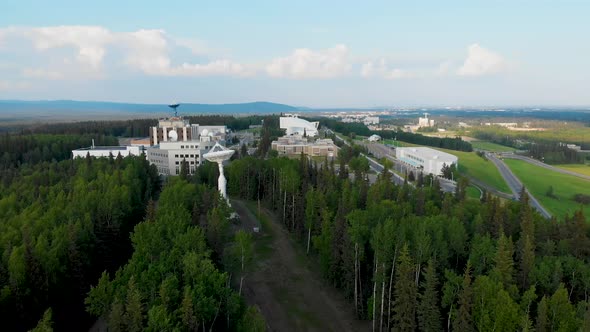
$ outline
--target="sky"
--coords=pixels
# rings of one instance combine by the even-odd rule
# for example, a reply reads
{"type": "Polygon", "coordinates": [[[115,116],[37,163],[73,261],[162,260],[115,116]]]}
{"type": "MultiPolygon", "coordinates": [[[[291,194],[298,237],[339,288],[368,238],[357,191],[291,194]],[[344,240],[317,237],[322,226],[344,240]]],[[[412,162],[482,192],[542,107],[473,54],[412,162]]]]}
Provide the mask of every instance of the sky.
{"type": "Polygon", "coordinates": [[[268,101],[298,106],[330,108],[347,107],[467,106],[590,106],[590,42],[590,0],[507,0],[323,1],[255,1],[143,1],[130,0],[72,1],[56,0],[48,1],[2,0],[0,19],[0,99],[45,100],[61,99],[150,103],[229,103],[268,101]]]}

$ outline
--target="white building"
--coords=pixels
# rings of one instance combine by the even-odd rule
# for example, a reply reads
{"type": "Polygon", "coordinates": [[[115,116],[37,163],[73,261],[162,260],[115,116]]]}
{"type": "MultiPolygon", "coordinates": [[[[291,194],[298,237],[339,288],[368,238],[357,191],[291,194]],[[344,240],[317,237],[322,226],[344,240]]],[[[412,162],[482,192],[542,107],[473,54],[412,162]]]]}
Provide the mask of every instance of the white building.
{"type": "Polygon", "coordinates": [[[414,168],[421,169],[424,173],[436,175],[440,175],[442,170],[443,165],[449,166],[452,164],[458,165],[458,158],[453,155],[427,147],[408,147],[404,148],[396,148],[396,158],[414,168]]]}
{"type": "Polygon", "coordinates": [[[379,124],[379,117],[374,117],[368,116],[363,119],[363,123],[368,126],[369,125],[379,124]]]}
{"type": "Polygon", "coordinates": [[[368,141],[372,142],[376,142],[381,140],[381,137],[378,135],[375,134],[371,135],[368,139],[368,141]]]}
{"type": "Polygon", "coordinates": [[[119,155],[126,157],[130,155],[134,155],[136,156],[140,155],[142,150],[139,146],[93,146],[86,148],[80,148],[72,151],[73,158],[84,158],[88,156],[95,157],[110,157],[111,155],[116,158],[119,155]]]}
{"type": "Polygon", "coordinates": [[[198,140],[200,136],[209,136],[218,141],[225,141],[227,130],[226,126],[201,126],[197,124],[190,124],[188,120],[183,119],[182,117],[172,117],[165,119],[160,119],[157,126],[151,127],[149,131],[150,135],[150,145],[157,145],[161,142],[189,141],[198,140]]]}
{"type": "Polygon", "coordinates": [[[202,156],[206,153],[215,145],[216,141],[207,139],[202,141],[168,142],[162,142],[158,145],[148,147],[146,150],[148,161],[156,166],[159,174],[166,175],[176,175],[180,174],[180,169],[183,161],[187,162],[190,175],[194,173],[197,167],[201,165],[204,161],[202,156]]]}
{"type": "Polygon", "coordinates": [[[428,116],[429,115],[428,113],[424,113],[424,117],[419,117],[418,126],[421,127],[433,127],[435,123],[434,120],[429,119],[428,116]]]}
{"type": "Polygon", "coordinates": [[[290,136],[284,136],[279,138],[275,141],[271,142],[271,149],[277,151],[279,155],[299,155],[302,153],[309,156],[319,156],[336,157],[338,154],[338,148],[331,139],[318,139],[313,142],[311,142],[299,135],[294,135],[290,136]]]}
{"type": "Polygon", "coordinates": [[[286,129],[286,135],[304,135],[304,132],[307,136],[312,137],[317,136],[318,130],[319,122],[311,122],[298,118],[295,114],[290,116],[280,117],[280,129],[286,129]]]}

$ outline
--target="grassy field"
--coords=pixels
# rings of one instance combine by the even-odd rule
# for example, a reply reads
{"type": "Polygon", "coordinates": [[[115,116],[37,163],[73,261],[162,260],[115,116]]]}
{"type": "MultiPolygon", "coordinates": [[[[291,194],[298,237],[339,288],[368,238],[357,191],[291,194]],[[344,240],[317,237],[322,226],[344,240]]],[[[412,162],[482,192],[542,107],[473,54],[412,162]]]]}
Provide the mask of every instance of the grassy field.
{"type": "Polygon", "coordinates": [[[590,176],[590,165],[576,164],[563,164],[561,165],[553,165],[555,166],[562,169],[590,176]]]}
{"type": "Polygon", "coordinates": [[[479,201],[481,194],[480,190],[473,186],[468,186],[466,189],[466,196],[469,198],[478,199],[479,201]]]}
{"type": "Polygon", "coordinates": [[[474,152],[466,152],[443,149],[437,149],[452,154],[458,157],[459,161],[459,171],[463,174],[477,179],[495,188],[500,191],[507,193],[511,192],[509,188],[498,170],[493,164],[493,163],[479,156],[474,152]]]}
{"type": "Polygon", "coordinates": [[[386,139],[382,141],[383,144],[390,145],[394,145],[397,147],[407,147],[420,146],[418,145],[401,141],[397,141],[397,139],[394,143],[394,140],[390,139],[386,139]]]}
{"type": "Polygon", "coordinates": [[[473,141],[471,143],[474,149],[487,150],[485,151],[496,152],[511,152],[515,150],[514,148],[509,147],[490,142],[486,141],[473,141]]]}
{"type": "MultiPolygon", "coordinates": [[[[548,211],[560,218],[567,213],[571,216],[574,212],[580,208],[580,204],[576,203],[573,199],[574,194],[579,193],[590,195],[590,182],[573,176],[551,171],[541,167],[530,164],[524,161],[511,159],[504,159],[506,163],[515,174],[524,184],[528,189],[548,211]],[[554,194],[558,199],[545,196],[549,186],[553,186],[554,194]]],[[[590,212],[590,206],[585,206],[584,211],[587,217],[590,212]]]]}

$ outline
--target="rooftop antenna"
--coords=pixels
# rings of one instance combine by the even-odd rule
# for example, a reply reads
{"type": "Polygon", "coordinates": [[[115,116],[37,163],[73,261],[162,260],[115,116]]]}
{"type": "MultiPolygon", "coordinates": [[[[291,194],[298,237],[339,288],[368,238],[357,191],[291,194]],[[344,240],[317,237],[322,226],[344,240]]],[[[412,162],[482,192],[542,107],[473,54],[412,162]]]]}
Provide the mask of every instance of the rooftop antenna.
{"type": "Polygon", "coordinates": [[[176,117],[178,116],[177,109],[180,105],[179,103],[174,103],[167,105],[174,110],[174,116],[176,117]]]}

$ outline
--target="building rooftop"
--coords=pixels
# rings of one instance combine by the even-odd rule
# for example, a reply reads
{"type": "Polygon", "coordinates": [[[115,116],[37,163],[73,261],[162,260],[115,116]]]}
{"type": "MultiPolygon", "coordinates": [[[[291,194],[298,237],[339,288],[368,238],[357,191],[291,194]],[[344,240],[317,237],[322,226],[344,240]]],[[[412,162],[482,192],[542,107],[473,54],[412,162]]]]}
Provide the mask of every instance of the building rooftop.
{"type": "Polygon", "coordinates": [[[445,162],[454,162],[458,160],[458,158],[451,154],[434,149],[426,147],[404,147],[402,148],[397,148],[397,149],[406,151],[422,157],[426,159],[430,159],[437,160],[445,162]]]}

